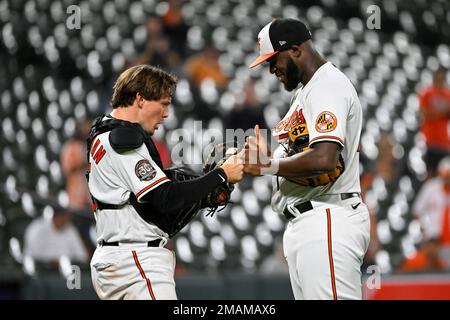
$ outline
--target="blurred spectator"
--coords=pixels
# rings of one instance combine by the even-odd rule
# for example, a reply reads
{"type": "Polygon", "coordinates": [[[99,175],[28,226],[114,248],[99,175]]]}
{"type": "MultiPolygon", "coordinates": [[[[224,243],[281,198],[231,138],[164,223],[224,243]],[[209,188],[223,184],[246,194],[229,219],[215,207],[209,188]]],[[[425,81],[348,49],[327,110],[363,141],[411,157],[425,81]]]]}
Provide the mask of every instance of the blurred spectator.
{"type": "Polygon", "coordinates": [[[441,66],[435,72],[433,76],[433,82],[432,86],[427,88],[421,92],[419,96],[420,100],[420,110],[422,118],[422,125],[421,130],[426,140],[427,150],[425,158],[429,176],[432,177],[436,175],[436,171],[437,165],[442,158],[450,154],[450,136],[449,132],[450,114],[450,90],[445,87],[446,69],[441,66]]]}
{"type": "Polygon", "coordinates": [[[38,262],[47,263],[57,263],[61,256],[66,256],[73,261],[83,263],[87,262],[88,256],[82,241],[76,229],[70,222],[70,215],[62,209],[55,209],[52,219],[48,219],[43,216],[36,219],[30,223],[25,232],[24,239],[24,254],[31,257],[38,262]]]}
{"type": "Polygon", "coordinates": [[[73,221],[77,228],[81,233],[83,242],[86,248],[92,253],[94,249],[92,242],[89,235],[90,229],[93,222],[93,216],[91,219],[91,199],[85,174],[88,167],[86,156],[86,139],[89,133],[92,122],[89,118],[79,123],[77,130],[73,138],[65,142],[62,147],[60,160],[62,170],[66,180],[66,190],[68,197],[68,208],[75,211],[83,211],[88,214],[89,220],[81,215],[77,215],[73,221]]]}
{"type": "Polygon", "coordinates": [[[145,22],[147,37],[145,48],[135,59],[126,62],[122,70],[119,71],[118,74],[114,74],[103,84],[101,97],[102,113],[107,113],[110,109],[110,98],[113,92],[112,89],[117,77],[122,71],[139,64],[148,64],[161,67],[164,69],[169,70],[178,76],[182,75],[183,70],[181,64],[178,54],[170,49],[170,45],[166,34],[164,34],[163,26],[161,20],[158,16],[150,16],[145,22]]]}
{"type": "Polygon", "coordinates": [[[442,245],[450,245],[450,157],[446,157],[440,161],[438,168],[438,176],[427,180],[422,187],[417,197],[413,206],[414,215],[419,219],[426,239],[439,239],[442,245]]]}
{"type": "Polygon", "coordinates": [[[268,275],[289,275],[289,271],[287,262],[285,257],[281,238],[274,240],[274,252],[266,257],[263,261],[259,269],[261,274],[268,275]]]}
{"type": "Polygon", "coordinates": [[[186,51],[185,45],[187,37],[187,33],[189,28],[184,21],[184,19],[181,11],[180,2],[177,0],[168,0],[169,7],[167,12],[162,18],[162,20],[165,32],[170,39],[171,47],[174,50],[181,56],[185,55],[186,51]]]}
{"type": "MultiPolygon", "coordinates": [[[[378,152],[378,156],[375,163],[373,164],[372,168],[364,171],[361,177],[361,192],[362,198],[365,201],[367,191],[371,189],[373,181],[376,177],[381,177],[388,188],[393,186],[397,183],[398,175],[396,168],[395,158],[393,154],[395,143],[391,134],[383,132],[381,135],[380,139],[377,144],[378,152]]],[[[373,208],[368,208],[370,213],[370,241],[368,249],[364,258],[363,266],[362,267],[364,271],[368,266],[376,264],[376,254],[380,249],[380,245],[377,234],[377,216],[373,208]]]]}
{"type": "Polygon", "coordinates": [[[179,76],[183,74],[180,57],[177,51],[171,50],[171,45],[168,36],[164,31],[162,23],[159,17],[151,17],[146,21],[147,33],[147,42],[145,50],[136,59],[127,62],[124,70],[136,65],[143,64],[148,64],[158,66],[179,76]]]}
{"type": "Polygon", "coordinates": [[[255,124],[259,124],[261,128],[267,128],[262,109],[262,105],[260,101],[255,93],[255,85],[254,81],[250,79],[246,83],[244,87],[244,93],[242,97],[241,101],[238,100],[233,109],[226,117],[224,120],[226,129],[243,129],[244,131],[255,126],[255,124]]]}
{"type": "Polygon", "coordinates": [[[381,177],[388,186],[392,184],[397,182],[398,176],[398,171],[396,167],[396,160],[393,153],[393,150],[395,146],[395,142],[391,134],[383,132],[377,144],[378,152],[378,156],[375,163],[371,167],[369,170],[365,170],[361,178],[361,192],[363,195],[371,188],[373,181],[377,176],[381,177]]]}
{"type": "Polygon", "coordinates": [[[447,269],[448,267],[447,263],[440,257],[440,243],[438,239],[428,239],[423,243],[421,247],[414,256],[410,258],[405,260],[401,266],[398,271],[401,272],[414,272],[437,271],[441,271],[447,269]]]}
{"type": "Polygon", "coordinates": [[[87,119],[79,124],[75,136],[71,139],[65,142],[62,148],[61,155],[61,167],[66,179],[66,191],[68,196],[69,202],[68,204],[71,209],[84,210],[90,208],[91,201],[86,179],[85,174],[87,169],[86,148],[86,139],[89,133],[91,124],[91,119],[87,119]]]}
{"type": "Polygon", "coordinates": [[[185,66],[186,74],[193,83],[199,88],[205,79],[211,79],[215,82],[216,86],[220,88],[224,88],[227,86],[229,79],[223,72],[219,64],[218,60],[219,56],[218,51],[214,47],[210,46],[206,46],[201,52],[189,58],[185,66]]]}
{"type": "Polygon", "coordinates": [[[396,167],[396,162],[393,151],[395,146],[395,142],[391,134],[387,133],[382,133],[381,137],[378,143],[378,156],[375,169],[378,175],[382,177],[384,181],[388,184],[396,183],[399,175],[398,171],[396,167]]]}

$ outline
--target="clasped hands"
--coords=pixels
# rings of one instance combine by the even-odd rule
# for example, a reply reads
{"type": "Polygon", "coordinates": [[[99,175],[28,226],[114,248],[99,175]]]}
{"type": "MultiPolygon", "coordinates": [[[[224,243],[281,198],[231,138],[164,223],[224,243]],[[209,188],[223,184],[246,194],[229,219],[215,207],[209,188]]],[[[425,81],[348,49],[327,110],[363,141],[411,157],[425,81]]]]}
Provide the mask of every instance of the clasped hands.
{"type": "Polygon", "coordinates": [[[254,130],[255,134],[254,138],[253,136],[247,137],[244,147],[239,154],[244,164],[244,173],[254,176],[259,176],[265,173],[269,173],[272,168],[272,162],[270,152],[265,139],[261,136],[259,125],[255,125],[254,130]]]}
{"type": "Polygon", "coordinates": [[[235,183],[243,179],[243,173],[254,176],[260,176],[264,174],[275,174],[277,171],[277,167],[275,161],[271,158],[270,151],[265,140],[261,135],[259,125],[255,125],[254,132],[255,130],[255,137],[247,137],[244,147],[240,152],[228,158],[222,166],[228,177],[229,182],[235,183]]]}

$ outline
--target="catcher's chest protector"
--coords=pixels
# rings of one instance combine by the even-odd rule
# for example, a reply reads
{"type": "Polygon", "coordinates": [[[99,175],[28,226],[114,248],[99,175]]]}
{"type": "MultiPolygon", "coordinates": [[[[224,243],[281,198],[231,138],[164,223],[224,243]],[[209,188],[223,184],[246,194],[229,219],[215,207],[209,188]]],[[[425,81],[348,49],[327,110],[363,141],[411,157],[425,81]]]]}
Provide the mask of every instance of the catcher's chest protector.
{"type": "Polygon", "coordinates": [[[142,129],[138,124],[112,118],[102,121],[105,116],[99,116],[94,122],[87,140],[87,159],[89,162],[89,153],[93,142],[96,137],[101,134],[107,132],[117,129],[121,130],[120,135],[118,133],[116,140],[118,141],[111,141],[111,145],[117,150],[118,149],[125,151],[134,149],[138,147],[143,143],[145,144],[153,160],[162,170],[162,162],[158,151],[149,134],[142,129]]]}
{"type": "MultiPolygon", "coordinates": [[[[116,151],[128,151],[140,147],[143,142],[146,146],[153,161],[162,169],[162,162],[158,151],[149,134],[144,131],[138,124],[134,124],[129,122],[108,117],[108,119],[104,120],[105,116],[104,115],[97,118],[94,122],[87,140],[87,159],[89,163],[89,154],[93,142],[97,136],[103,133],[111,131],[110,136],[110,142],[116,151]]],[[[137,201],[135,195],[131,193],[130,198],[130,203],[144,219],[144,214],[141,214],[143,207],[142,205],[137,205],[137,201]]],[[[89,171],[86,171],[86,177],[89,182],[89,171]]],[[[112,207],[114,206],[102,203],[101,204],[107,207],[112,207]]],[[[94,199],[91,194],[94,203],[100,203],[98,200],[94,199]]]]}
{"type": "MultiPolygon", "coordinates": [[[[146,146],[153,161],[162,169],[163,168],[159,153],[149,134],[142,129],[139,125],[124,121],[111,118],[104,120],[105,116],[97,118],[92,127],[87,142],[87,156],[89,162],[89,153],[93,142],[98,135],[107,132],[111,132],[109,136],[109,141],[114,150],[119,153],[129,151],[138,148],[144,143],[146,146]]],[[[131,192],[129,202],[144,221],[155,225],[168,234],[170,239],[181,230],[198,212],[201,208],[201,202],[196,203],[186,207],[177,212],[169,212],[159,213],[155,211],[151,203],[138,203],[136,195],[131,192]]],[[[181,181],[198,177],[183,171],[170,169],[164,171],[172,181],[181,181]]],[[[91,196],[94,204],[99,208],[114,209],[114,205],[102,203],[91,196]]],[[[89,181],[89,171],[86,176],[89,181]]]]}

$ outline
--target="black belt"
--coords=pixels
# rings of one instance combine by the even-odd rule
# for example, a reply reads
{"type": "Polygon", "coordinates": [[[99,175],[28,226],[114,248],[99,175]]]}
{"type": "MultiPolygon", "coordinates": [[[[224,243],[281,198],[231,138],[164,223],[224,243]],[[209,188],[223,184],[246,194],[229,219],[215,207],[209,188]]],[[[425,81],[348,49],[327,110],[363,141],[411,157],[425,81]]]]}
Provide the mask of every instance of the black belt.
{"type": "Polygon", "coordinates": [[[92,198],[94,206],[93,204],[93,207],[94,211],[97,209],[103,210],[108,209],[119,209],[123,207],[125,205],[116,205],[104,203],[94,198],[92,198]]]}
{"type": "Polygon", "coordinates": [[[360,193],[356,192],[352,192],[354,193],[344,193],[340,194],[341,198],[341,200],[344,200],[355,197],[360,197],[360,193]]]}
{"type": "MultiPolygon", "coordinates": [[[[310,201],[306,201],[306,202],[299,203],[294,206],[298,211],[301,214],[305,212],[309,211],[313,209],[313,207],[310,201]]],[[[356,192],[352,193],[341,193],[340,196],[341,200],[345,200],[354,197],[360,197],[360,194],[356,192]]],[[[286,207],[283,212],[283,213],[287,220],[291,220],[296,217],[291,213],[287,207],[286,207]]]]}
{"type": "MultiPolygon", "coordinates": [[[[162,240],[161,239],[158,239],[154,240],[147,242],[147,246],[150,247],[159,247],[162,240]]],[[[100,240],[99,243],[100,246],[119,246],[119,242],[107,242],[103,240],[100,240]]]]}

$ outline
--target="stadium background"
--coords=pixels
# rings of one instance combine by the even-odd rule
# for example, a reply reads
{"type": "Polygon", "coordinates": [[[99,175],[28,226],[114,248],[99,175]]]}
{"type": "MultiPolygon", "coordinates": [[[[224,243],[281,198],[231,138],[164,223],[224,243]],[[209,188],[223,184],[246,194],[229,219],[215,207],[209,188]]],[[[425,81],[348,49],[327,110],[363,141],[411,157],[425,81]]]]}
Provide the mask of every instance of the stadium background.
{"type": "MultiPolygon", "coordinates": [[[[64,259],[60,265],[41,263],[23,256],[24,231],[30,222],[40,216],[51,217],[54,205],[68,206],[67,183],[61,164],[61,151],[65,142],[73,138],[80,122],[108,111],[112,82],[124,67],[140,62],[159,65],[179,76],[179,84],[172,108],[172,115],[156,135],[161,147],[170,150],[174,146],[169,134],[179,126],[191,132],[193,154],[200,156],[202,148],[193,130],[193,121],[201,120],[204,128],[251,128],[256,122],[271,128],[287,110],[291,94],[284,91],[265,67],[249,71],[247,66],[257,53],[256,34],[273,17],[297,17],[306,21],[312,31],[314,43],[323,55],[341,69],[353,82],[359,94],[364,111],[364,122],[361,143],[361,168],[365,199],[372,210],[374,242],[363,268],[365,277],[370,276],[366,269],[374,264],[381,273],[382,288],[393,288],[384,298],[426,298],[428,294],[449,294],[450,278],[449,271],[402,274],[398,271],[404,260],[417,252],[423,238],[420,226],[411,209],[414,199],[427,177],[424,139],[420,132],[418,91],[432,83],[432,72],[439,64],[450,67],[450,6],[448,1],[390,1],[282,0],[252,1],[192,0],[188,1],[126,0],[0,0],[0,71],[1,121],[0,148],[0,299],[96,299],[91,285],[88,264],[77,263],[81,270],[81,289],[69,290],[66,285],[64,259]],[[373,4],[380,8],[380,29],[369,30],[366,23],[370,15],[366,9],[373,4]],[[67,23],[74,11],[65,11],[72,5],[78,6],[81,17],[80,29],[69,29],[67,23]],[[194,69],[213,63],[212,79],[203,79],[194,69]],[[387,156],[387,168],[381,164],[387,156]]],[[[202,214],[179,234],[170,245],[177,253],[178,266],[176,276],[178,296],[182,299],[292,299],[288,276],[279,250],[285,221],[270,209],[271,180],[264,177],[246,178],[233,193],[233,204],[209,219],[202,214]]],[[[70,207],[71,219],[88,247],[93,246],[94,219],[91,211],[70,207]]]]}

